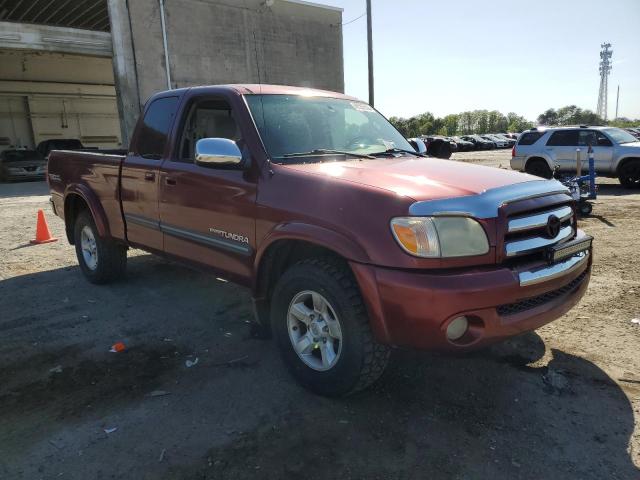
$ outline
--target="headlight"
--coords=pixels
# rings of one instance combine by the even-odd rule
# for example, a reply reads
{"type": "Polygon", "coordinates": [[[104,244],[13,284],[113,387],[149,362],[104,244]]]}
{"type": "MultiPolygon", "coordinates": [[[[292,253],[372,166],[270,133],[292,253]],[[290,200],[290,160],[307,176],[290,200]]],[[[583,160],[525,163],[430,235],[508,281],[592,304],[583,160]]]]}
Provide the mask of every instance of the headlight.
{"type": "Polygon", "coordinates": [[[433,258],[456,257],[482,255],[489,252],[489,244],[485,231],[477,221],[467,217],[398,217],[391,220],[391,229],[395,238],[402,248],[408,253],[415,256],[433,258]]]}

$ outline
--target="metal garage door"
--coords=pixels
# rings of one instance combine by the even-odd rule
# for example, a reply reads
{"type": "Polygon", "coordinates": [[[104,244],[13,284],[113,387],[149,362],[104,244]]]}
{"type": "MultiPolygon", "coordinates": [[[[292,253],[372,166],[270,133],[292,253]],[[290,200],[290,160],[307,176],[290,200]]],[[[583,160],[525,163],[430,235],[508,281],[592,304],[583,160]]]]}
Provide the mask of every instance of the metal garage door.
{"type": "Polygon", "coordinates": [[[64,96],[29,96],[29,107],[35,142],[53,138],[77,138],[86,146],[106,148],[117,148],[120,144],[120,133],[117,109],[115,97],[90,97],[86,96],[78,97],[64,96]]]}
{"type": "Polygon", "coordinates": [[[33,135],[29,119],[27,97],[23,96],[4,96],[0,95],[0,150],[15,146],[33,147],[33,135]]]}

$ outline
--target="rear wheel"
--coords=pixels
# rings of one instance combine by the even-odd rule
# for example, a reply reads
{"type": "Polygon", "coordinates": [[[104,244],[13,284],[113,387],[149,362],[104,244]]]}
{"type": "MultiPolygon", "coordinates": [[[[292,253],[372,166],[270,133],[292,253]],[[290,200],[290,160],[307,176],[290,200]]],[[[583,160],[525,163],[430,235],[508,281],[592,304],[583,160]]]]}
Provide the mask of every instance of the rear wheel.
{"type": "Polygon", "coordinates": [[[126,247],[111,240],[99,236],[93,219],[89,211],[85,210],[78,215],[74,229],[74,242],[79,265],[84,275],[91,283],[100,284],[108,283],[121,277],[125,274],[127,256],[126,247]]]}
{"type": "Polygon", "coordinates": [[[390,351],[388,347],[376,343],[370,328],[365,308],[356,282],[349,268],[341,262],[331,258],[302,260],[285,272],[274,289],[271,314],[272,330],[286,364],[293,375],[303,386],[319,394],[329,396],[341,396],[354,393],[367,387],[377,380],[383,372],[388,362],[390,351]]]}
{"type": "Polygon", "coordinates": [[[541,177],[547,179],[551,179],[553,173],[545,160],[537,158],[539,159],[533,159],[528,161],[526,165],[525,172],[535,176],[541,177]]]}
{"type": "Polygon", "coordinates": [[[640,159],[625,160],[620,166],[618,171],[618,175],[620,183],[626,188],[640,188],[640,159]]]}

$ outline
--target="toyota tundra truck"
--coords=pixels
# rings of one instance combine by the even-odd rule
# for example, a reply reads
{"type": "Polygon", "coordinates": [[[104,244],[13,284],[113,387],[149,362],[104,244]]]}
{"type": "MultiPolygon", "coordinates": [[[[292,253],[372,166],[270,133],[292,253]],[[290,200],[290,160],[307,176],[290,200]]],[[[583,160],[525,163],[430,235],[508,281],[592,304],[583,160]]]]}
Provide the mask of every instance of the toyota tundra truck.
{"type": "Polygon", "coordinates": [[[258,330],[273,335],[289,370],[302,385],[322,395],[339,396],[362,390],[380,377],[395,346],[452,352],[467,352],[537,328],[563,315],[580,300],[588,286],[592,259],[591,238],[578,229],[574,203],[566,188],[556,181],[512,171],[426,157],[416,149],[376,110],[358,99],[332,92],[272,85],[231,85],[184,88],[159,93],[148,99],[127,151],[91,152],[52,151],[47,164],[53,211],[65,221],[67,240],[74,245],[81,270],[89,281],[100,285],[123,277],[130,246],[208,271],[251,290],[258,330]]]}

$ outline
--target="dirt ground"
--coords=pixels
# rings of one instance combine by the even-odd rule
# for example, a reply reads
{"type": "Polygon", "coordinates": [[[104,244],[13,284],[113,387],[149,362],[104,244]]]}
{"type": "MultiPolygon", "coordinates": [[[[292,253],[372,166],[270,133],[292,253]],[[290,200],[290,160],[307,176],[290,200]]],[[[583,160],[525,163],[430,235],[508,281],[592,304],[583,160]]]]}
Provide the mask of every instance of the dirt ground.
{"type": "MultiPolygon", "coordinates": [[[[62,222],[49,211],[46,185],[39,183],[0,185],[0,479],[113,479],[332,478],[349,479],[640,479],[640,325],[630,320],[640,317],[640,192],[625,191],[613,180],[601,180],[593,217],[581,221],[581,227],[595,237],[595,265],[587,296],[569,314],[535,332],[466,357],[442,357],[414,351],[396,351],[390,371],[377,387],[345,400],[322,399],[301,389],[289,378],[271,341],[251,338],[247,323],[251,317],[249,293],[230,284],[141,252],[131,251],[127,281],[101,287],[90,285],[81,276],[72,247],[65,242],[62,222]],[[44,208],[57,243],[30,247],[37,208],[44,208]],[[129,346],[125,353],[109,353],[110,346],[118,340],[129,346]]],[[[508,167],[509,150],[453,155],[458,160],[508,167]]]]}

